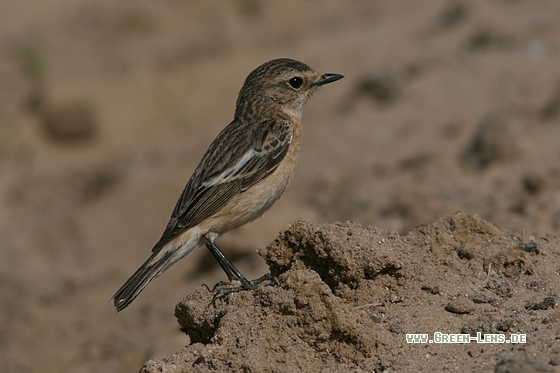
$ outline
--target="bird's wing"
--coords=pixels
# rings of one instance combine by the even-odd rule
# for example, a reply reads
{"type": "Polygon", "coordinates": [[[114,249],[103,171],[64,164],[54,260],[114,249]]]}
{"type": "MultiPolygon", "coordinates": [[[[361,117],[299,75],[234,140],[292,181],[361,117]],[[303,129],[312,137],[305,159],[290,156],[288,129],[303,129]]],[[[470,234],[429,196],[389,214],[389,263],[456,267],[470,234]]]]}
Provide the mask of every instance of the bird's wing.
{"type": "Polygon", "coordinates": [[[276,169],[286,154],[292,139],[293,132],[291,122],[284,120],[271,120],[250,126],[234,122],[229,125],[221,132],[210,146],[182,193],[175,207],[169,222],[159,242],[154,246],[153,251],[158,251],[167,243],[186,230],[196,225],[217,212],[236,194],[242,192],[269,175],[276,169]]]}

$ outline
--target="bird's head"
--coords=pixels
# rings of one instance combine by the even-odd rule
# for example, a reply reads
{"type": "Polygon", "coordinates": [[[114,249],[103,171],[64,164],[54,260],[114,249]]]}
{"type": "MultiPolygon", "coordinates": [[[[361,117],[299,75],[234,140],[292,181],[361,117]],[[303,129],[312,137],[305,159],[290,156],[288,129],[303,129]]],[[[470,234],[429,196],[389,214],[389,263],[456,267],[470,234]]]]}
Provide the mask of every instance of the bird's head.
{"type": "Polygon", "coordinates": [[[278,107],[288,115],[301,117],[301,112],[304,105],[314,92],[321,86],[342,79],[342,75],[329,73],[321,74],[302,62],[286,58],[282,58],[266,62],[251,72],[246,79],[238,97],[237,104],[236,117],[245,115],[251,112],[262,110],[262,106],[278,107]]]}

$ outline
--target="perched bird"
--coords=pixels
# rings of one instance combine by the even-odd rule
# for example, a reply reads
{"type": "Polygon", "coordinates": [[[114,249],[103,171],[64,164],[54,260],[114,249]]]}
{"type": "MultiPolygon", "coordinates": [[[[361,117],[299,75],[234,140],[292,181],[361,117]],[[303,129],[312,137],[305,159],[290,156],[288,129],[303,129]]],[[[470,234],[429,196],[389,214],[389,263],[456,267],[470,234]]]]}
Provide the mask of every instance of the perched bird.
{"type": "Polygon", "coordinates": [[[249,281],[237,270],[216,245],[215,241],[219,236],[254,220],[266,212],[282,194],[292,179],[297,163],[302,134],[301,119],[303,106],[319,87],[343,78],[340,74],[321,74],[302,62],[285,58],[265,62],[248,75],[239,93],[233,121],[222,130],[207,150],[179,198],[161,238],[154,246],[150,257],[126,282],[112,298],[117,311],[121,311],[133,301],[149,282],[159,276],[174,263],[188,254],[197,246],[204,242],[228,276],[229,281],[239,280],[242,285],[237,288],[221,290],[222,294],[256,288],[257,284],[272,276],[266,275],[257,280],[249,281]]]}

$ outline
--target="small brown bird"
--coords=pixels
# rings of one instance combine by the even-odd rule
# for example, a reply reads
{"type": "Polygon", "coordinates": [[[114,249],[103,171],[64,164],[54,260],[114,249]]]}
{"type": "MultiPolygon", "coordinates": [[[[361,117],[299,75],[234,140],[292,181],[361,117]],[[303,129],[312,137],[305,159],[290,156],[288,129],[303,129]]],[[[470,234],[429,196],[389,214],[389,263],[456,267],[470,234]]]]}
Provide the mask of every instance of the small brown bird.
{"type": "Polygon", "coordinates": [[[117,311],[121,311],[133,301],[149,282],[159,276],[174,263],[188,254],[203,241],[224,270],[230,281],[239,280],[242,287],[221,290],[218,294],[225,294],[241,290],[254,289],[256,285],[271,276],[267,275],[252,281],[247,280],[224,255],[214,242],[219,236],[254,220],[266,212],[285,190],[294,175],[301,143],[301,117],[304,104],[319,87],[343,78],[340,74],[320,74],[304,63],[292,59],[282,58],[264,63],[248,75],[238,96],[234,120],[220,132],[208,149],[191,177],[177,202],[167,226],[148,259],[127,281],[112,298],[117,311]]]}

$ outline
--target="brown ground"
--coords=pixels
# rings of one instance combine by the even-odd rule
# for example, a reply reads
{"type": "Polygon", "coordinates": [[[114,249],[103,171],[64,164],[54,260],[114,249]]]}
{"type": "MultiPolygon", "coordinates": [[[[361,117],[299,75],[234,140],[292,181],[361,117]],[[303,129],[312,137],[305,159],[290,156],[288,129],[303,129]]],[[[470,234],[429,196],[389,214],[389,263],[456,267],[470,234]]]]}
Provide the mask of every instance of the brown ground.
{"type": "Polygon", "coordinates": [[[131,372],[143,370],[195,371],[440,371],[460,369],[476,372],[552,371],[560,365],[558,300],[560,209],[560,6],[558,0],[356,1],[139,1],[79,0],[73,1],[0,1],[0,370],[7,372],[131,372]],[[265,258],[280,285],[232,295],[213,302],[205,286],[226,278],[204,249],[198,249],[149,286],[129,308],[116,315],[108,299],[148,255],[162,231],[179,194],[210,141],[232,117],[236,95],[246,75],[260,63],[279,56],[302,60],[320,71],[342,73],[347,78],[327,87],[309,102],[304,113],[304,142],[297,175],[284,197],[264,218],[221,239],[218,243],[248,277],[255,278],[269,270],[257,251],[265,258]],[[527,344],[406,344],[405,333],[526,333],[527,344]],[[175,311],[186,334],[180,331],[174,313],[175,304],[186,295],[175,311]]]}
{"type": "Polygon", "coordinates": [[[510,368],[524,364],[530,366],[520,371],[553,371],[552,365],[560,364],[560,348],[555,344],[560,316],[555,291],[560,285],[558,239],[551,235],[524,244],[518,236],[500,229],[476,216],[457,213],[412,230],[405,236],[373,227],[365,229],[354,223],[320,225],[301,220],[282,233],[276,241],[260,252],[278,279],[278,286],[262,287],[255,291],[233,294],[216,300],[204,284],[177,305],[176,315],[182,328],[190,338],[192,344],[162,361],[148,361],[143,372],[213,371],[258,372],[327,372],[438,371],[442,368],[470,372],[491,370],[495,365],[510,368]],[[407,344],[405,334],[432,332],[476,334],[525,334],[529,342],[521,344],[407,344]]]}

